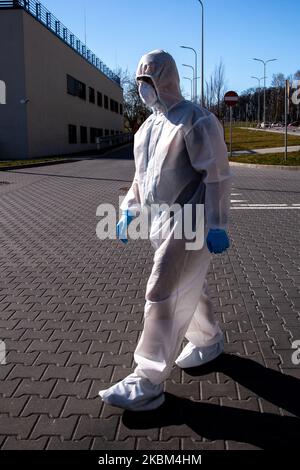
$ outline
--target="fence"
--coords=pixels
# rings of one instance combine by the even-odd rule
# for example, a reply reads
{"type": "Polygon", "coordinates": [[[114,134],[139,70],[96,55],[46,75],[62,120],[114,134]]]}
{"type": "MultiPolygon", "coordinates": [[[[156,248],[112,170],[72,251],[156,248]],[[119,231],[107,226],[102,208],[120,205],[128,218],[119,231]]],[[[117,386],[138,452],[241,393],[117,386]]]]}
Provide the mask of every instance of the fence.
{"type": "Polygon", "coordinates": [[[133,142],[133,134],[131,133],[122,133],[124,134],[119,134],[114,136],[98,137],[96,139],[96,144],[97,150],[101,150],[115,146],[133,142]]]}

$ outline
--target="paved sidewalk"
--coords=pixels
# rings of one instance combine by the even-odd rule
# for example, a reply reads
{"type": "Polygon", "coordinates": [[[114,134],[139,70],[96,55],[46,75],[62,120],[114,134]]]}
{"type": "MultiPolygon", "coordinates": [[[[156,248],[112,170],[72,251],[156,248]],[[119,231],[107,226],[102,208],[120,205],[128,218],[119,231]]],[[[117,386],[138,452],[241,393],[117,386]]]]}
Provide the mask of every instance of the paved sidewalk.
{"type": "MultiPolygon", "coordinates": [[[[284,153],[285,151],[285,147],[276,147],[272,148],[266,148],[260,149],[246,150],[234,151],[232,152],[233,156],[236,155],[248,155],[261,154],[280,153],[284,153]]],[[[288,152],[296,152],[300,151],[300,146],[288,146],[287,149],[288,152]]]]}
{"type": "Polygon", "coordinates": [[[0,449],[138,449],[167,450],[242,449],[295,447],[299,444],[300,366],[292,362],[292,341],[300,340],[299,249],[299,172],[232,167],[234,175],[230,232],[231,249],[221,256],[214,256],[209,273],[209,286],[217,317],[226,335],[226,354],[202,369],[182,371],[174,365],[171,377],[166,383],[167,401],[159,412],[132,413],[104,405],[98,396],[98,390],[122,379],[134,369],[133,354],[142,327],[145,285],[151,268],[153,254],[148,241],[130,242],[127,247],[116,241],[99,241],[96,236],[96,208],[101,203],[118,203],[118,194],[125,194],[133,176],[134,165],[128,148],[114,152],[114,158],[0,173],[0,310],[0,338],[6,342],[8,364],[0,366],[0,449]]]}
{"type": "MultiPolygon", "coordinates": [[[[260,132],[268,132],[280,134],[285,134],[285,127],[279,127],[263,129],[259,129],[250,127],[239,127],[242,129],[252,130],[260,132]]],[[[300,134],[300,127],[296,128],[297,127],[289,128],[288,126],[288,135],[299,136],[300,134]]]]}

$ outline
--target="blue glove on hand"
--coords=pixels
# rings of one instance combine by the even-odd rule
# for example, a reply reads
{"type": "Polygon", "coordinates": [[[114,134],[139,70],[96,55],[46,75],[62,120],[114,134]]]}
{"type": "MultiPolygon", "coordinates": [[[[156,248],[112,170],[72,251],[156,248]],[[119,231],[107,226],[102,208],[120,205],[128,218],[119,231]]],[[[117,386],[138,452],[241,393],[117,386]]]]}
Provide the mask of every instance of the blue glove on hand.
{"type": "Polygon", "coordinates": [[[127,235],[127,231],[128,227],[135,217],[129,214],[129,211],[122,211],[122,216],[116,227],[117,237],[125,244],[129,243],[128,242],[127,235]]]}
{"type": "Polygon", "coordinates": [[[210,252],[215,254],[224,252],[225,251],[229,248],[230,244],[228,236],[225,230],[221,229],[210,229],[207,238],[207,245],[210,252]]]}

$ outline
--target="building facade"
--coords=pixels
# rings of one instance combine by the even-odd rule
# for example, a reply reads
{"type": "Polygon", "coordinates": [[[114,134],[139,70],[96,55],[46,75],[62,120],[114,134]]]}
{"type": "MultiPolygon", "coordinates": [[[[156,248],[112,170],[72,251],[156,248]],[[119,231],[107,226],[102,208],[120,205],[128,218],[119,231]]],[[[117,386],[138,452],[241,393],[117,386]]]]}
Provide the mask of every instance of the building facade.
{"type": "Polygon", "coordinates": [[[123,107],[123,91],[118,77],[77,38],[39,3],[31,0],[4,1],[0,0],[0,80],[6,92],[6,104],[0,105],[0,160],[27,159],[36,157],[75,153],[95,149],[97,137],[121,134],[124,130],[123,107]]]}

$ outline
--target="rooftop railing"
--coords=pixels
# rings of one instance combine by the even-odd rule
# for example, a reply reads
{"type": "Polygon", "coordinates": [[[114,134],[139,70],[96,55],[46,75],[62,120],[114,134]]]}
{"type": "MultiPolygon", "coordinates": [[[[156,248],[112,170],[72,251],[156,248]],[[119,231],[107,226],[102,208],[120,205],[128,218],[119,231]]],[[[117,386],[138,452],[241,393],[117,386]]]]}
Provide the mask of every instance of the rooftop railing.
{"type": "Polygon", "coordinates": [[[67,28],[49,11],[39,2],[32,0],[0,0],[0,9],[5,8],[22,9],[26,11],[30,14],[58,37],[82,57],[109,78],[120,85],[120,78],[109,69],[86,45],[67,28]]]}

